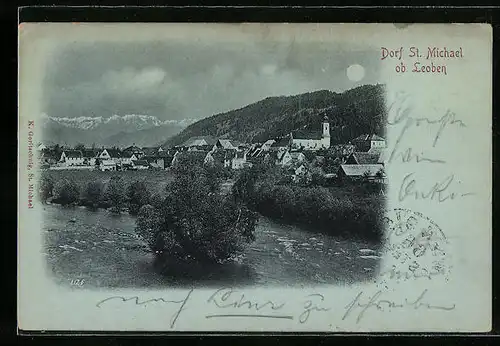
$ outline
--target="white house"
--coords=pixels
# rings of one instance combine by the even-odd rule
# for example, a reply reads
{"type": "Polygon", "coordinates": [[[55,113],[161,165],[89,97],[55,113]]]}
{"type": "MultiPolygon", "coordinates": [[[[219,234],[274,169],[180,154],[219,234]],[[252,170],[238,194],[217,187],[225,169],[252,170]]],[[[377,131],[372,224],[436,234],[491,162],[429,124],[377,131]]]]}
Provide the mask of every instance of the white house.
{"type": "Polygon", "coordinates": [[[231,162],[231,168],[234,169],[241,169],[245,167],[246,161],[246,155],[247,155],[245,151],[236,151],[236,152],[231,162]]]}
{"type": "Polygon", "coordinates": [[[102,171],[116,171],[116,163],[111,160],[105,160],[100,162],[99,169],[102,171]]]}
{"type": "Polygon", "coordinates": [[[131,154],[133,155],[124,155],[121,159],[121,163],[123,164],[127,164],[129,165],[133,163],[131,162],[139,159],[136,154],[131,154]]]}
{"type": "Polygon", "coordinates": [[[59,160],[60,163],[64,166],[69,166],[84,165],[85,158],[80,150],[66,150],[64,151],[63,151],[59,160]]]}
{"type": "Polygon", "coordinates": [[[279,161],[279,164],[283,166],[288,166],[294,164],[298,164],[302,163],[306,161],[306,159],[305,155],[301,152],[295,152],[287,151],[282,154],[282,155],[278,157],[279,161]]]}
{"type": "Polygon", "coordinates": [[[98,158],[102,161],[112,161],[116,164],[120,164],[122,160],[122,156],[119,150],[115,149],[103,149],[99,155],[98,154],[98,158]]]}
{"type": "Polygon", "coordinates": [[[357,152],[376,152],[382,150],[386,147],[386,143],[385,139],[381,137],[374,134],[368,135],[370,134],[365,134],[355,138],[351,142],[355,147],[357,152]]]}
{"type": "Polygon", "coordinates": [[[295,149],[315,150],[326,149],[330,148],[330,125],[326,115],[322,124],[322,129],[321,133],[311,132],[297,131],[290,133],[291,139],[291,147],[295,149]]]}
{"type": "Polygon", "coordinates": [[[270,150],[271,146],[275,143],[275,140],[274,139],[270,139],[263,143],[260,149],[263,151],[267,151],[270,150]]]}
{"type": "Polygon", "coordinates": [[[133,162],[132,160],[132,165],[133,169],[142,170],[148,169],[149,168],[149,164],[147,160],[134,160],[133,162]]]}

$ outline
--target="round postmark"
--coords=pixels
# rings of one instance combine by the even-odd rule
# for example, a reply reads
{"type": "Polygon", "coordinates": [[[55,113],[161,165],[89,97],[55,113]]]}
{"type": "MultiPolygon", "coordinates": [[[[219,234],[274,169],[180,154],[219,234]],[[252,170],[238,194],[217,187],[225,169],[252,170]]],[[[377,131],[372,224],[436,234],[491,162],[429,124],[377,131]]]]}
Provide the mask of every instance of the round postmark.
{"type": "Polygon", "coordinates": [[[427,280],[440,279],[448,280],[448,275],[451,269],[451,259],[448,246],[449,242],[442,230],[435,222],[421,213],[406,209],[398,209],[389,210],[384,217],[385,235],[383,242],[383,259],[380,274],[381,282],[385,283],[389,281],[427,280]]]}

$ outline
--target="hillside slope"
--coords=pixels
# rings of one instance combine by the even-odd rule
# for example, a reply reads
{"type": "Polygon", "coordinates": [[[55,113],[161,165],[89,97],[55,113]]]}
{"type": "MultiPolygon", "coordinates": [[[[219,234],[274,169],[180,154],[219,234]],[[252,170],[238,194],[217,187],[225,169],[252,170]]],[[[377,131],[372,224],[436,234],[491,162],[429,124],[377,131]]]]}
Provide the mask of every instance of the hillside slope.
{"type": "Polygon", "coordinates": [[[192,124],[177,135],[166,141],[165,146],[179,145],[194,136],[209,135],[221,138],[228,138],[246,142],[262,142],[268,139],[284,135],[296,130],[306,130],[317,131],[321,129],[320,125],[325,115],[329,117],[331,129],[332,144],[344,143],[364,133],[374,133],[384,137],[386,112],[384,92],[384,85],[365,85],[340,93],[323,90],[292,96],[270,97],[239,109],[215,115],[204,119],[192,124]]]}

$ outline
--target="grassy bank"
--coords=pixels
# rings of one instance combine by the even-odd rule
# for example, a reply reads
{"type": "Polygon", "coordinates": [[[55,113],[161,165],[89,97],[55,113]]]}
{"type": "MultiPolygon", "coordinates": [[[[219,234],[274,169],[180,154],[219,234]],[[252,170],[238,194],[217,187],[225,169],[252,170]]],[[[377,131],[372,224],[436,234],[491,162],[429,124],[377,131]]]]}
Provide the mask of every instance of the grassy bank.
{"type": "Polygon", "coordinates": [[[74,170],[47,170],[42,172],[39,187],[39,196],[42,202],[49,201],[56,204],[86,206],[90,208],[112,208],[116,211],[129,210],[136,213],[141,206],[149,203],[153,204],[164,195],[166,187],[172,180],[172,176],[169,172],[162,170],[126,171],[110,172],[74,170]]]}
{"type": "Polygon", "coordinates": [[[252,209],[268,217],[288,223],[305,225],[310,230],[349,239],[355,238],[378,242],[383,237],[383,230],[382,221],[385,210],[385,198],[380,192],[380,187],[372,184],[348,184],[328,187],[315,185],[303,186],[290,183],[279,183],[282,179],[271,173],[254,172],[241,175],[235,186],[238,196],[244,200],[252,209]]]}

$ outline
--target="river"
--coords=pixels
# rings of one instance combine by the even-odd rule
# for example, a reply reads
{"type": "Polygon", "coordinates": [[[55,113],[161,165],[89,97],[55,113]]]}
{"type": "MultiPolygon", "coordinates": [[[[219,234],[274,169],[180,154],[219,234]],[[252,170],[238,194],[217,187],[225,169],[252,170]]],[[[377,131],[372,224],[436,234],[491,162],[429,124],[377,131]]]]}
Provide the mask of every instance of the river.
{"type": "Polygon", "coordinates": [[[182,278],[173,278],[160,274],[154,264],[154,257],[146,246],[136,236],[134,231],[135,219],[127,214],[117,216],[103,210],[91,211],[81,207],[65,208],[53,205],[43,205],[43,231],[45,235],[45,246],[43,254],[46,258],[49,270],[55,280],[61,284],[70,285],[73,280],[78,280],[84,286],[90,288],[133,287],[163,287],[192,284],[206,286],[229,285],[267,285],[292,286],[331,284],[346,285],[356,282],[373,279],[376,274],[380,261],[380,254],[373,244],[358,241],[337,239],[323,234],[312,233],[295,226],[283,225],[264,217],[260,218],[256,228],[256,241],[250,244],[235,263],[220,266],[215,270],[206,272],[201,276],[196,273],[188,273],[182,278]]]}

